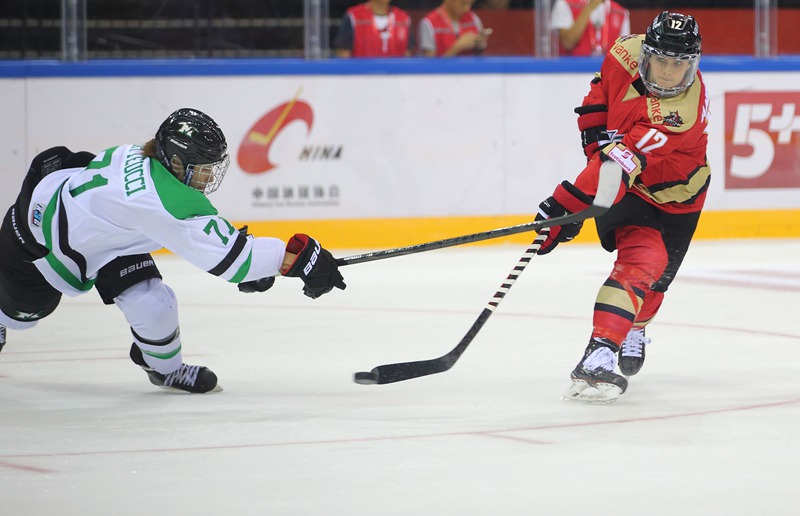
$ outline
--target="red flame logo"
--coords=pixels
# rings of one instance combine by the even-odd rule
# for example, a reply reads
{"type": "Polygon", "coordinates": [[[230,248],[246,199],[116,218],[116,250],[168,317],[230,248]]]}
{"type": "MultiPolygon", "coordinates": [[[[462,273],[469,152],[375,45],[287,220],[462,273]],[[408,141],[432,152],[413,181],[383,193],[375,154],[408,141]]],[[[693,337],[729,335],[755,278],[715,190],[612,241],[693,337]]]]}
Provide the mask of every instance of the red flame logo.
{"type": "Polygon", "coordinates": [[[237,158],[240,168],[247,173],[254,174],[266,173],[277,166],[269,160],[269,151],[276,136],[288,125],[297,120],[305,122],[307,129],[307,134],[310,134],[313,121],[313,112],[311,106],[305,102],[298,100],[300,89],[291,101],[282,104],[273,109],[261,118],[250,128],[240,146],[237,158]]]}

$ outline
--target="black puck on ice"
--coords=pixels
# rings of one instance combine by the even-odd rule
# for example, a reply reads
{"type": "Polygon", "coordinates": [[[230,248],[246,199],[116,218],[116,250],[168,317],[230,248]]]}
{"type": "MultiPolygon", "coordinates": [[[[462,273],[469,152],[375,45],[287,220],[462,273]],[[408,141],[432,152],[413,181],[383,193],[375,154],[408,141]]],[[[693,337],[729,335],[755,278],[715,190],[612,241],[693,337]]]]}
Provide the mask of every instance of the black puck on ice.
{"type": "Polygon", "coordinates": [[[363,385],[378,384],[378,374],[371,372],[358,372],[354,374],[354,382],[363,385]]]}

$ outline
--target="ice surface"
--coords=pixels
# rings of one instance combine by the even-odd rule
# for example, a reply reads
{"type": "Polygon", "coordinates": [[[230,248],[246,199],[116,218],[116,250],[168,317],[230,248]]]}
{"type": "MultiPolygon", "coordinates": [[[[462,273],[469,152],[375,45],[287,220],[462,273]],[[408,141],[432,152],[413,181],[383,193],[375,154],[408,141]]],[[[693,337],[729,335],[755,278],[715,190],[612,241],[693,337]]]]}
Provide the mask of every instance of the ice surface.
{"type": "MultiPolygon", "coordinates": [[[[56,313],[28,332],[12,332],[0,359],[0,513],[10,515],[208,515],[580,515],[737,515],[793,513],[800,501],[796,478],[800,459],[800,240],[695,242],[648,335],[652,339],[644,369],[614,406],[594,406],[560,401],[588,338],[595,295],[614,258],[593,245],[565,244],[549,256],[535,257],[460,360],[449,372],[394,384],[365,386],[353,383],[353,373],[382,364],[439,357],[459,342],[525,249],[517,245],[459,247],[344,267],[347,289],[313,301],[302,296],[300,281],[283,277],[265,294],[246,294],[176,258],[158,254],[156,261],[180,300],[185,361],[213,368],[225,390],[213,395],[177,395],[156,389],[126,356],[132,338],[121,314],[91,293],[77,299],[65,298],[56,313]]],[[[339,251],[337,257],[364,250],[339,251]]]]}

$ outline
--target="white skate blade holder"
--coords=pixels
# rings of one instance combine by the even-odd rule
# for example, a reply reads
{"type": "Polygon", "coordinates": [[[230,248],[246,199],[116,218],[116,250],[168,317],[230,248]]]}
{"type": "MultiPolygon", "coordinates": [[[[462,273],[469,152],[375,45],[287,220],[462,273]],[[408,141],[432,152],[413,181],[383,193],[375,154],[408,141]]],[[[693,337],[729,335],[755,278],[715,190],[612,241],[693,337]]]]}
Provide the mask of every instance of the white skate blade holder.
{"type": "Polygon", "coordinates": [[[622,390],[617,386],[613,384],[604,382],[598,382],[594,387],[584,380],[574,379],[570,387],[561,399],[567,401],[572,401],[590,404],[610,404],[615,402],[622,394],[622,390]]]}

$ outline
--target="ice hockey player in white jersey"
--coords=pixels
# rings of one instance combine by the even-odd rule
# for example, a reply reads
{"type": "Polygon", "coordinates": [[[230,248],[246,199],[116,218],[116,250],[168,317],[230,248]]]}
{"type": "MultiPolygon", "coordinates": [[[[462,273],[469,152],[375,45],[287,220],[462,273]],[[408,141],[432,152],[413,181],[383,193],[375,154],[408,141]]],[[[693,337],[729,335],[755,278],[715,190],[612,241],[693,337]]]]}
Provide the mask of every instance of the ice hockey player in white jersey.
{"type": "Polygon", "coordinates": [[[16,202],[7,212],[0,228],[0,350],[6,341],[6,329],[25,331],[55,310],[63,294],[77,296],[95,288],[105,304],[115,304],[123,313],[132,331],[131,359],[146,371],[151,382],[163,388],[194,393],[220,391],[215,374],[206,367],[183,364],[176,295],[164,282],[149,252],[165,248],[211,274],[238,285],[242,292],[265,291],[279,274],[302,279],[304,295],[315,298],[345,285],[332,254],[306,234],[296,234],[286,243],[276,238],[252,236],[232,226],[205,197],[219,187],[228,167],[227,143],[220,127],[207,115],[195,109],[177,109],[162,123],[154,138],[143,145],[122,145],[94,154],[55,147],[37,155],[31,164],[16,202]]]}

